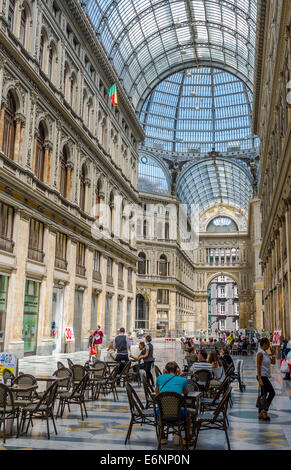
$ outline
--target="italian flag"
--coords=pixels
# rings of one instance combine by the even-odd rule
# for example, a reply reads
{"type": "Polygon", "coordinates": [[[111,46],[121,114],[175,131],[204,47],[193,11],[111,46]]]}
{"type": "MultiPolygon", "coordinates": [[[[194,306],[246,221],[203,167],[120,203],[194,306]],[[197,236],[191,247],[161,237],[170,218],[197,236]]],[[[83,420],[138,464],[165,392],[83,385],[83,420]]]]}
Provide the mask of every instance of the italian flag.
{"type": "Polygon", "coordinates": [[[112,102],[113,106],[117,106],[118,105],[117,92],[117,87],[115,83],[111,88],[107,91],[109,95],[112,102]]]}

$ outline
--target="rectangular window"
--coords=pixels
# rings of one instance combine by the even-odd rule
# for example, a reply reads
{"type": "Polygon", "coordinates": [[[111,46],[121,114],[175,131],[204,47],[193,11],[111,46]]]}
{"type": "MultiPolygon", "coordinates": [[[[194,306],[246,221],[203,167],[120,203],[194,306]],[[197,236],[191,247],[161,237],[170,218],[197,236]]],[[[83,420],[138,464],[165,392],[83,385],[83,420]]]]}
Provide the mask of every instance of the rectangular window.
{"type": "Polygon", "coordinates": [[[162,304],[169,304],[169,290],[165,289],[158,289],[157,296],[157,303],[162,304]]]}
{"type": "Polygon", "coordinates": [[[29,355],[36,354],[37,344],[37,335],[38,319],[39,301],[40,283],[35,281],[30,280],[26,280],[25,289],[24,308],[23,323],[22,338],[24,342],[24,355],[29,355]]]}
{"type": "Polygon", "coordinates": [[[83,244],[78,242],[77,245],[76,264],[76,272],[78,275],[85,276],[86,273],[85,262],[86,246],[83,244]]]}
{"type": "Polygon", "coordinates": [[[13,235],[14,213],[14,208],[0,202],[0,249],[10,252],[13,252],[14,243],[12,239],[13,235]]]}
{"type": "Polygon", "coordinates": [[[44,228],[44,224],[34,219],[31,219],[30,222],[29,243],[28,248],[28,258],[35,261],[42,262],[44,257],[43,246],[44,228]]]}
{"type": "Polygon", "coordinates": [[[58,268],[62,269],[67,270],[67,237],[64,233],[57,232],[56,239],[56,249],[55,266],[58,268]]]}

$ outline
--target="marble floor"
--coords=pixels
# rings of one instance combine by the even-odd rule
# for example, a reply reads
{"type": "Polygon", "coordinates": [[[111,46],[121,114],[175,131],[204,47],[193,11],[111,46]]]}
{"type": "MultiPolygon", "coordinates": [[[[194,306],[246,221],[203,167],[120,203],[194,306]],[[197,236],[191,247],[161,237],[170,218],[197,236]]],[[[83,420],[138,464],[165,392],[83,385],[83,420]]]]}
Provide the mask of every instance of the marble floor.
{"type": "MultiPolygon", "coordinates": [[[[127,396],[123,388],[118,388],[119,400],[115,403],[112,396],[103,397],[97,401],[88,400],[87,405],[88,417],[82,422],[78,406],[71,405],[71,412],[65,411],[63,418],[58,418],[56,422],[58,434],[54,434],[51,424],[51,440],[47,439],[45,422],[38,420],[34,420],[34,427],[30,428],[28,434],[17,439],[13,437],[8,437],[4,445],[0,437],[0,449],[23,450],[23,449],[40,450],[155,450],[157,442],[154,428],[134,426],[130,441],[125,447],[124,442],[130,418],[127,396]]],[[[272,380],[276,393],[269,414],[271,418],[271,422],[263,422],[258,420],[255,405],[257,394],[257,387],[255,365],[255,356],[243,357],[244,363],[243,377],[246,388],[245,392],[240,392],[236,383],[233,384],[233,407],[229,409],[229,434],[232,450],[291,450],[291,381],[282,381],[282,375],[279,371],[279,361],[272,369],[272,380]]],[[[72,353],[49,357],[28,357],[20,360],[19,370],[35,375],[54,373],[58,359],[66,364],[66,358],[70,357],[74,363],[84,364],[88,357],[88,352],[72,353]]],[[[175,360],[182,366],[183,362],[180,346],[166,345],[162,340],[158,340],[154,343],[156,363],[161,369],[168,360],[175,360]]],[[[201,431],[196,449],[207,450],[223,450],[227,448],[224,431],[201,431]]],[[[170,440],[164,449],[178,449],[170,440]]],[[[144,397],[142,389],[137,389],[142,401],[144,397]]]]}

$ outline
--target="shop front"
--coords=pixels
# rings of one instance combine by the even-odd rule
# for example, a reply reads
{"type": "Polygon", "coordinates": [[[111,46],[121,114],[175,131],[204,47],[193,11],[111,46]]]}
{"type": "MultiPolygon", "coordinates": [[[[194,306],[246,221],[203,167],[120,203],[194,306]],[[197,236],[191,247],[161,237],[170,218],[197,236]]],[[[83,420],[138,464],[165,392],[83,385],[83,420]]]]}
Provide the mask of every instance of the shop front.
{"type": "Polygon", "coordinates": [[[168,311],[158,309],[157,312],[157,321],[156,326],[157,334],[156,332],[157,337],[165,337],[167,334],[169,328],[168,321],[168,311]]]}
{"type": "Polygon", "coordinates": [[[24,356],[32,355],[36,355],[37,345],[37,332],[38,322],[39,304],[40,282],[35,281],[31,280],[26,280],[25,287],[24,310],[23,323],[22,338],[24,342],[24,356]]]}
{"type": "Polygon", "coordinates": [[[60,286],[54,287],[53,291],[52,300],[52,319],[51,332],[51,336],[53,340],[52,346],[52,350],[53,354],[57,354],[62,352],[62,341],[64,336],[63,333],[63,320],[64,298],[64,287],[60,286]]]}

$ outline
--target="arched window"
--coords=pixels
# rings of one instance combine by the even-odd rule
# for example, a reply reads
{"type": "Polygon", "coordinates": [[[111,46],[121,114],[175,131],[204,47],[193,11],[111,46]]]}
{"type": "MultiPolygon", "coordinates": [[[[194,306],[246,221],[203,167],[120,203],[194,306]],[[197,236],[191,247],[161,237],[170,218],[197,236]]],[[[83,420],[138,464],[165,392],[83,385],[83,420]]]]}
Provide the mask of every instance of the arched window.
{"type": "Polygon", "coordinates": [[[27,21],[27,16],[25,8],[23,8],[22,11],[21,15],[20,30],[20,34],[19,39],[23,46],[25,46],[26,33],[27,21]]]}
{"type": "Polygon", "coordinates": [[[113,192],[111,192],[109,202],[109,216],[108,227],[109,231],[113,232],[114,230],[114,196],[113,192]]]}
{"type": "Polygon", "coordinates": [[[141,252],[138,256],[139,257],[138,266],[138,274],[142,274],[143,275],[147,274],[147,264],[146,257],[145,253],[141,252]]]}
{"type": "Polygon", "coordinates": [[[16,0],[9,0],[8,20],[8,26],[11,31],[13,31],[14,22],[15,10],[15,6],[16,0]]]}
{"type": "Polygon", "coordinates": [[[77,109],[77,80],[75,74],[72,74],[71,78],[70,91],[70,104],[72,108],[76,113],[77,109]]]}
{"type": "Polygon", "coordinates": [[[167,221],[165,224],[165,239],[168,240],[169,240],[169,224],[167,221]]]}
{"type": "Polygon", "coordinates": [[[51,81],[52,81],[53,75],[53,69],[54,53],[52,45],[49,49],[48,66],[48,76],[51,81]]]}
{"type": "Polygon", "coordinates": [[[99,179],[96,186],[95,199],[96,208],[95,215],[96,220],[98,220],[99,219],[101,215],[100,210],[101,198],[100,193],[101,195],[102,184],[100,179],[99,179]]]}
{"type": "Polygon", "coordinates": [[[43,34],[42,34],[40,40],[40,44],[39,59],[39,63],[41,70],[43,67],[44,50],[45,43],[44,36],[43,34]]]}
{"type": "Polygon", "coordinates": [[[61,195],[65,198],[67,197],[67,180],[68,166],[67,168],[68,160],[68,150],[66,146],[64,146],[60,162],[60,173],[61,171],[60,178],[60,191],[61,195]]]}
{"type": "Polygon", "coordinates": [[[35,171],[35,175],[42,181],[44,180],[44,176],[45,156],[45,131],[44,127],[42,123],[40,123],[38,131],[36,146],[36,150],[35,171]]]}
{"type": "Polygon", "coordinates": [[[68,64],[65,65],[64,73],[63,90],[64,96],[67,101],[68,101],[68,93],[69,89],[68,84],[68,79],[70,71],[69,68],[68,64]]]}
{"type": "Polygon", "coordinates": [[[2,150],[5,155],[11,159],[15,158],[14,157],[15,138],[16,126],[15,116],[16,112],[16,104],[12,92],[9,92],[7,98],[7,106],[5,110],[4,116],[3,137],[2,146],[2,150]]]}
{"type": "Polygon", "coordinates": [[[158,275],[161,276],[168,276],[169,268],[169,263],[167,262],[167,258],[165,255],[161,255],[158,264],[158,275]]]}
{"type": "Polygon", "coordinates": [[[85,181],[87,173],[86,165],[84,164],[83,164],[81,169],[80,182],[80,208],[83,212],[85,209],[85,198],[86,188],[85,181]]]}

